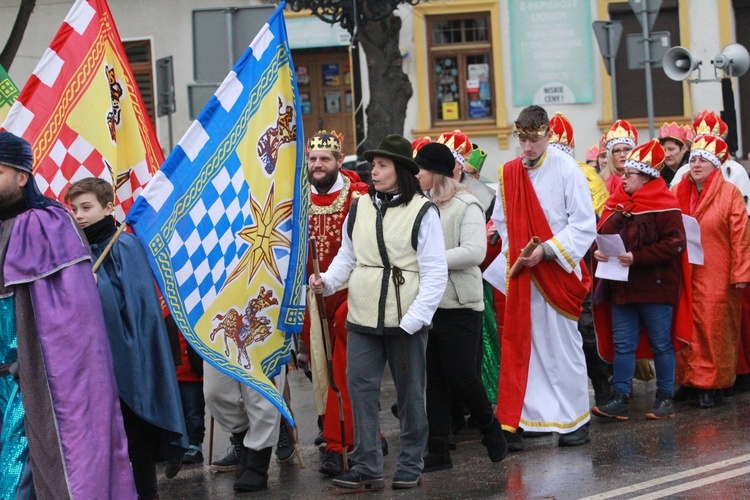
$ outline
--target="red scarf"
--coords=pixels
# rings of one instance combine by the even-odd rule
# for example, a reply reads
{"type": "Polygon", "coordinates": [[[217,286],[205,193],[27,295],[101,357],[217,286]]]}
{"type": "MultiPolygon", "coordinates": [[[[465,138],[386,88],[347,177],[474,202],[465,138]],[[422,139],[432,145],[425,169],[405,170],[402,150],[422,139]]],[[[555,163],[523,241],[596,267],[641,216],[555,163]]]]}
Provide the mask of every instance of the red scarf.
{"type": "Polygon", "coordinates": [[[664,180],[659,177],[645,184],[631,195],[626,193],[621,183],[615,191],[612,191],[610,196],[606,203],[601,217],[598,226],[601,227],[605,220],[616,211],[620,211],[630,214],[636,214],[648,212],[671,210],[679,208],[678,201],[675,197],[668,189],[664,180]]]}
{"type": "MultiPolygon", "coordinates": [[[[497,417],[506,429],[515,430],[518,426],[525,396],[531,347],[531,285],[532,279],[550,305],[562,314],[572,319],[578,318],[581,313],[582,303],[588,292],[589,276],[585,266],[581,265],[583,281],[573,273],[568,273],[554,261],[543,260],[533,268],[523,267],[521,272],[508,280],[501,354],[501,369],[498,401],[502,402],[497,409],[497,417]]],[[[554,236],[522,161],[518,158],[504,165],[501,175],[501,185],[508,235],[509,267],[516,261],[522,250],[533,236],[537,236],[545,242],[554,236]]]]}
{"type": "Polygon", "coordinates": [[[675,193],[681,209],[684,214],[694,216],[700,203],[703,198],[701,196],[707,194],[715,176],[720,171],[716,168],[706,179],[702,191],[699,192],[690,174],[678,184],[675,193]]]}

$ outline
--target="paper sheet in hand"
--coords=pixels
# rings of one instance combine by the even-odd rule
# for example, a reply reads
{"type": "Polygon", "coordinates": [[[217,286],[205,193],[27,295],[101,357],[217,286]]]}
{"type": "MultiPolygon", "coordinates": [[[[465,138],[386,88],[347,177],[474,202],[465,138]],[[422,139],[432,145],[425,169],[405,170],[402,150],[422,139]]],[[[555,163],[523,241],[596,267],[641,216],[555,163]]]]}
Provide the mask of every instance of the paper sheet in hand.
{"type": "Polygon", "coordinates": [[[598,250],[606,255],[609,261],[605,262],[598,262],[595,277],[602,279],[606,279],[618,281],[628,281],[629,268],[619,263],[618,256],[626,252],[622,239],[618,234],[608,234],[606,235],[597,235],[596,239],[598,250]]]}
{"type": "Polygon", "coordinates": [[[498,256],[485,270],[483,274],[483,278],[494,287],[501,291],[504,294],[506,294],[506,281],[505,281],[507,269],[507,260],[505,254],[501,252],[498,256]]]}
{"type": "Polygon", "coordinates": [[[699,224],[695,218],[683,214],[682,217],[686,235],[688,258],[689,263],[699,265],[704,265],[704,254],[701,243],[701,233],[699,224]]]}

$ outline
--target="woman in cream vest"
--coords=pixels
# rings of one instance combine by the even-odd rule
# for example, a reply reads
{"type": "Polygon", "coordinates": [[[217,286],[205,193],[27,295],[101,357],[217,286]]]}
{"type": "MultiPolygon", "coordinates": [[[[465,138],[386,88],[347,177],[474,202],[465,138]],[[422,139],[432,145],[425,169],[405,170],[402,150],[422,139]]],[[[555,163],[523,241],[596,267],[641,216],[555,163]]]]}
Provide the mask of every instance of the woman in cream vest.
{"type": "Polygon", "coordinates": [[[386,361],[390,367],[396,389],[401,431],[401,453],[392,484],[392,488],[412,488],[419,485],[423,466],[422,455],[427,442],[428,430],[425,402],[427,337],[433,315],[444,294],[447,274],[443,236],[437,209],[422,194],[416,176],[419,170],[412,157],[412,147],[408,140],[398,135],[389,135],[382,140],[378,149],[364,152],[365,158],[373,164],[371,189],[368,194],[353,202],[344,225],[341,248],[326,272],[318,279],[310,277],[309,284],[314,293],[331,294],[349,280],[347,330],[347,379],[354,419],[354,446],[350,460],[355,464],[349,472],[332,480],[335,486],[353,489],[384,489],[383,461],[379,430],[378,409],[381,380],[386,361]]]}
{"type": "Polygon", "coordinates": [[[444,237],[449,275],[445,293],[434,316],[427,347],[427,413],[429,425],[428,453],[425,458],[424,473],[452,468],[448,439],[451,428],[451,394],[458,395],[478,423],[484,436],[482,442],[486,447],[489,458],[494,462],[500,462],[507,454],[507,444],[476,369],[481,337],[482,313],[484,309],[482,276],[478,266],[484,259],[486,252],[485,221],[482,207],[477,199],[467,189],[452,178],[454,158],[449,148],[439,143],[430,143],[419,149],[414,159],[420,169],[417,177],[423,189],[438,207],[444,237]]]}

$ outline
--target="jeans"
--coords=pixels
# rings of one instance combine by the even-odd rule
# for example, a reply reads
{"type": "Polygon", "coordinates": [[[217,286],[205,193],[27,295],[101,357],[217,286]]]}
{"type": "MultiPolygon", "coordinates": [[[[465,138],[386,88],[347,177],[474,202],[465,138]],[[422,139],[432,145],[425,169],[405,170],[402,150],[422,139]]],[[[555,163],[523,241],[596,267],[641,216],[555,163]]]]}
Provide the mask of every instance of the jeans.
{"type": "Polygon", "coordinates": [[[615,349],[614,364],[613,391],[629,395],[631,391],[631,383],[635,368],[635,352],[641,338],[641,326],[645,327],[650,346],[653,352],[658,391],[672,396],[675,376],[675,354],[671,336],[671,331],[673,315],[673,306],[666,304],[640,303],[632,303],[623,305],[612,304],[613,341],[615,349]]]}
{"type": "Polygon", "coordinates": [[[205,433],[205,405],[202,382],[178,382],[179,387],[187,432],[190,445],[200,445],[203,441],[205,433]]]}

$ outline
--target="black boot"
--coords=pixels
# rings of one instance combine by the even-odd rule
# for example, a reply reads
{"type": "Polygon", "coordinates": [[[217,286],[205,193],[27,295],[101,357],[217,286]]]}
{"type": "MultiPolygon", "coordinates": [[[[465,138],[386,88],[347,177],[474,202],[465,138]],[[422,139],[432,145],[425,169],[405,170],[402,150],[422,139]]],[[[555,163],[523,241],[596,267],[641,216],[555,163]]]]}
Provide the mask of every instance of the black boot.
{"type": "Polygon", "coordinates": [[[487,449],[487,454],[492,462],[499,462],[505,458],[508,452],[508,445],[501,426],[497,419],[493,415],[491,422],[487,425],[480,425],[480,428],[483,435],[482,443],[487,449]]]}
{"type": "Polygon", "coordinates": [[[237,463],[235,471],[235,477],[238,478],[243,474],[246,465],[247,459],[247,450],[243,443],[245,435],[247,431],[241,433],[233,433],[230,441],[234,443],[239,443],[236,447],[236,451],[237,463]]]}
{"type": "Polygon", "coordinates": [[[243,471],[239,478],[234,482],[234,490],[240,492],[250,492],[263,490],[267,487],[268,471],[272,450],[272,446],[261,450],[256,450],[248,449],[243,447],[245,452],[246,463],[243,471]]]}
{"type": "Polygon", "coordinates": [[[450,456],[450,446],[447,436],[436,436],[428,438],[428,453],[424,458],[424,466],[422,472],[426,473],[436,471],[450,469],[452,468],[452,464],[450,456]]]}

